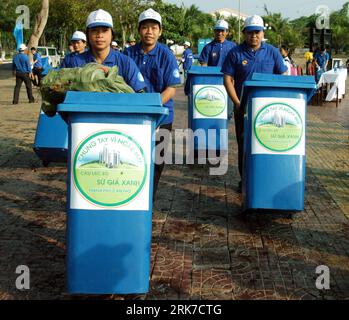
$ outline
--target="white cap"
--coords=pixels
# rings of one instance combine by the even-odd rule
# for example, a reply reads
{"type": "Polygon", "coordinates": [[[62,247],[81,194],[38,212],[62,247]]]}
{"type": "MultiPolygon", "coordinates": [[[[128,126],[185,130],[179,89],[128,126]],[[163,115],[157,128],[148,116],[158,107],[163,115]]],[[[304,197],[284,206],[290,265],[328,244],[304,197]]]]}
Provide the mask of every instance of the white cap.
{"type": "Polygon", "coordinates": [[[24,44],[20,44],[19,49],[19,51],[23,51],[27,49],[27,46],[24,44]]]}
{"type": "Polygon", "coordinates": [[[214,27],[214,30],[228,30],[229,28],[229,27],[228,23],[224,20],[217,20],[217,21],[214,27]]]}
{"type": "Polygon", "coordinates": [[[91,12],[88,17],[86,23],[86,27],[89,28],[93,28],[99,26],[101,26],[113,28],[113,24],[112,17],[109,13],[101,9],[98,9],[98,10],[91,12]]]}
{"type": "Polygon", "coordinates": [[[79,31],[75,31],[72,36],[71,41],[73,41],[82,40],[86,42],[86,36],[83,32],[79,31]]]}
{"type": "Polygon", "coordinates": [[[184,45],[185,45],[189,47],[190,47],[190,42],[186,41],[185,40],[184,45]]]}
{"type": "Polygon", "coordinates": [[[116,41],[112,41],[111,44],[111,46],[118,46],[117,42],[116,41]]]}
{"type": "Polygon", "coordinates": [[[264,30],[264,24],[263,20],[260,16],[256,15],[252,15],[254,16],[247,17],[244,22],[244,31],[260,31],[264,30]]]}
{"type": "Polygon", "coordinates": [[[139,25],[142,21],[149,20],[153,20],[157,21],[160,25],[161,27],[162,23],[162,19],[160,14],[151,8],[150,8],[140,14],[138,19],[138,23],[139,25]]]}

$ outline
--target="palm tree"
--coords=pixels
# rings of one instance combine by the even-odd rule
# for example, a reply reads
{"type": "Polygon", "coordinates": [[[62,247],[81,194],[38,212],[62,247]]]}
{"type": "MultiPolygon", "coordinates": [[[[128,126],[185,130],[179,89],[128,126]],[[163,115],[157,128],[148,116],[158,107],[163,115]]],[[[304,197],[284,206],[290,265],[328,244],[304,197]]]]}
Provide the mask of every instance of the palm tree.
{"type": "Polygon", "coordinates": [[[209,14],[204,13],[195,5],[191,5],[190,7],[185,9],[184,20],[184,32],[183,36],[192,42],[196,45],[199,38],[207,38],[212,37],[212,27],[214,23],[214,18],[209,14]]]}
{"type": "MultiPolygon", "coordinates": [[[[241,18],[239,22],[239,19],[236,17],[232,16],[226,19],[229,25],[229,32],[233,41],[237,42],[237,39],[239,39],[239,23],[240,25],[240,30],[242,30],[243,25],[243,21],[241,18]]],[[[242,38],[242,36],[240,33],[240,38],[242,38]]]]}
{"type": "Polygon", "coordinates": [[[343,50],[349,46],[349,21],[348,17],[349,7],[349,1],[343,5],[341,10],[333,12],[330,17],[331,26],[332,32],[332,46],[336,53],[343,50]]]}

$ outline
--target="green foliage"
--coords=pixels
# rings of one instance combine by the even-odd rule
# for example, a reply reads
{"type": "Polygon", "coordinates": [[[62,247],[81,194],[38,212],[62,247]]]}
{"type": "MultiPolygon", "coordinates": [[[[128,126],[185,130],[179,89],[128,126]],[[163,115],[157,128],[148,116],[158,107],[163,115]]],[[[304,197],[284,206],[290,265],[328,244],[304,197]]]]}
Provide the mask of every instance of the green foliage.
{"type": "Polygon", "coordinates": [[[332,30],[332,41],[334,50],[338,53],[340,51],[349,51],[349,15],[348,17],[349,9],[349,1],[343,5],[341,10],[333,12],[330,16],[330,26],[332,30]]]}
{"type": "Polygon", "coordinates": [[[160,13],[162,20],[163,26],[162,37],[162,41],[166,43],[166,40],[172,40],[176,43],[180,43],[183,42],[184,18],[184,10],[180,7],[173,4],[169,4],[161,1],[158,1],[152,8],[160,13]]]}
{"type": "Polygon", "coordinates": [[[234,42],[238,43],[239,37],[239,23],[240,25],[240,42],[244,41],[243,40],[243,36],[242,32],[243,28],[243,21],[244,20],[240,19],[240,22],[238,18],[231,16],[233,17],[228,18],[227,21],[229,25],[229,32],[231,40],[236,41],[234,42]]]}

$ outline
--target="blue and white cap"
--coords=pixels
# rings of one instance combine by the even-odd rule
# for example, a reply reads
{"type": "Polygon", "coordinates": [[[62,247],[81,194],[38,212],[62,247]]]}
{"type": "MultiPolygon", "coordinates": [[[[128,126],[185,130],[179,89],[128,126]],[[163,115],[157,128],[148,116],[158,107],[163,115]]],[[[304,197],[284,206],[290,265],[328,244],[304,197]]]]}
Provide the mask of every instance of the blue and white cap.
{"type": "Polygon", "coordinates": [[[228,23],[224,20],[217,20],[217,21],[214,27],[214,30],[228,30],[229,28],[229,27],[228,23]]]}
{"type": "Polygon", "coordinates": [[[23,51],[27,49],[27,46],[26,45],[22,43],[22,45],[21,43],[18,50],[20,51],[23,51]]]}
{"type": "Polygon", "coordinates": [[[138,23],[139,25],[142,21],[149,20],[153,20],[157,21],[160,25],[161,27],[162,25],[162,19],[160,14],[151,8],[148,9],[140,14],[139,16],[138,23]]]}
{"type": "Polygon", "coordinates": [[[86,23],[86,27],[88,28],[92,28],[100,26],[104,27],[108,27],[113,28],[113,22],[112,17],[108,12],[101,9],[98,9],[98,10],[91,12],[88,17],[86,23]]]}
{"type": "Polygon", "coordinates": [[[256,15],[252,15],[254,16],[247,17],[244,22],[244,27],[243,31],[260,31],[264,30],[264,24],[263,20],[260,16],[256,15]]]}
{"type": "Polygon", "coordinates": [[[72,36],[71,41],[75,41],[82,40],[86,42],[86,36],[83,32],[79,31],[75,31],[72,36]]]}

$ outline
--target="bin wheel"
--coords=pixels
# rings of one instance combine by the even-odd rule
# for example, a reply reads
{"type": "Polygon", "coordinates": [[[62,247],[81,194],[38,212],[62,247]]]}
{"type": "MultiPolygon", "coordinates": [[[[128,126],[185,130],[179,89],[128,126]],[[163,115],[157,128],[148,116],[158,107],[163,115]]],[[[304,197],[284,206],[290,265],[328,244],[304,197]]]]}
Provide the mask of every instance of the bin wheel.
{"type": "Polygon", "coordinates": [[[44,167],[48,167],[48,166],[50,162],[46,160],[43,160],[42,163],[44,167]]]}

